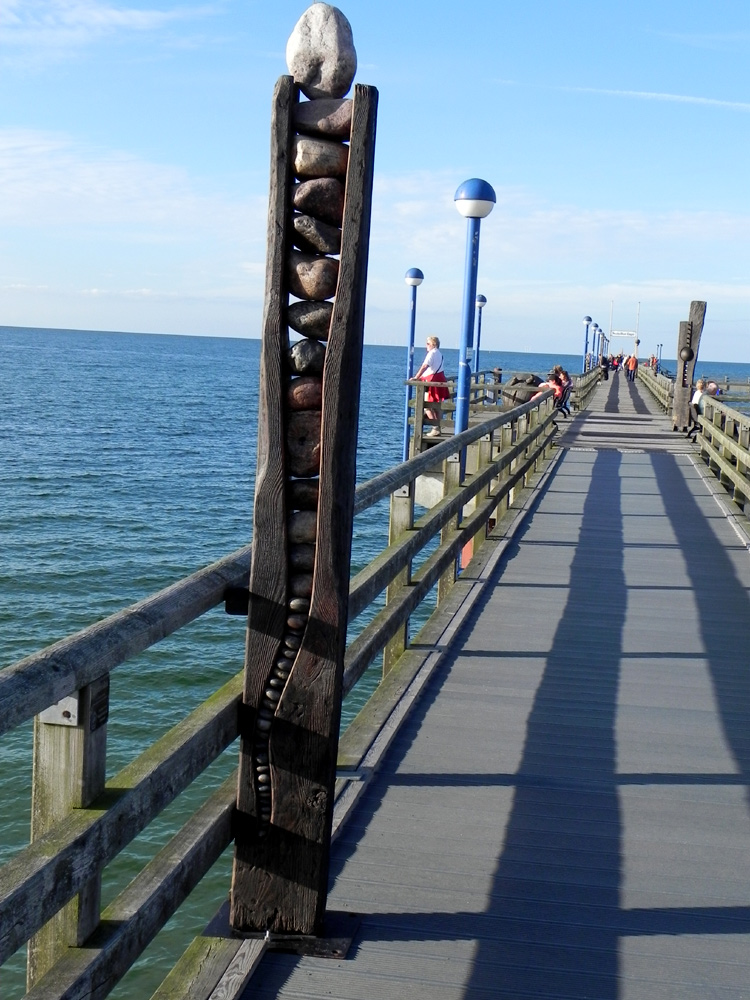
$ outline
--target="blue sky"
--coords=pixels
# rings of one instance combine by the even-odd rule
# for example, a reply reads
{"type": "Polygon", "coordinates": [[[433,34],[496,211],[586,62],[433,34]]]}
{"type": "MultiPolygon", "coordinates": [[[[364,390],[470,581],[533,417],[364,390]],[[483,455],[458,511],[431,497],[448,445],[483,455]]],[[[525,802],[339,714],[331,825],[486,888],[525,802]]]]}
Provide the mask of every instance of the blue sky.
{"type": "MultiPolygon", "coordinates": [[[[483,316],[483,343],[487,348],[578,353],[582,347],[584,313],[607,328],[613,300],[615,328],[633,328],[639,301],[643,353],[664,342],[667,357],[693,297],[709,301],[701,357],[750,362],[750,7],[745,0],[608,0],[559,0],[432,2],[353,0],[340,6],[352,24],[359,60],[358,81],[378,86],[380,96],[366,338],[369,343],[405,343],[408,315],[407,267],[420,266],[427,277],[419,290],[418,338],[437,333],[448,347],[458,346],[466,226],[452,205],[456,187],[468,177],[484,177],[497,190],[498,207],[482,225],[479,289],[489,300],[483,316]]],[[[262,304],[270,105],[274,81],[285,71],[285,40],[307,4],[287,0],[1,0],[0,19],[0,324],[258,337],[262,304]]]]}

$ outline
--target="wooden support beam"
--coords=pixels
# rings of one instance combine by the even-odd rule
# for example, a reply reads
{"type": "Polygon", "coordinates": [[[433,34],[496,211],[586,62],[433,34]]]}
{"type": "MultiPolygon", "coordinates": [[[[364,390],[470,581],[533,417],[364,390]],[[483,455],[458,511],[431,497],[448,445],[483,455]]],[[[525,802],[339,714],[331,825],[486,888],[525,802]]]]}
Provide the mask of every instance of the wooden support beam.
{"type": "MultiPolygon", "coordinates": [[[[106,737],[109,706],[109,678],[108,674],[36,717],[34,727],[31,831],[32,843],[50,831],[74,809],[86,808],[104,789],[106,777],[106,737]]],[[[99,924],[101,872],[92,868],[91,878],[75,897],[56,914],[28,943],[27,989],[31,989],[48,971],[68,948],[80,946],[99,924]]]]}
{"type": "MultiPolygon", "coordinates": [[[[300,646],[267,731],[271,797],[270,821],[264,821],[253,771],[253,747],[258,731],[258,711],[283,632],[286,614],[286,552],[281,540],[261,542],[272,565],[263,569],[254,546],[251,582],[241,768],[230,920],[236,930],[310,935],[322,932],[326,898],[347,621],[352,527],[354,511],[356,452],[377,101],[376,88],[356,85],[354,91],[339,273],[324,363],[317,535],[309,614],[300,646]],[[255,586],[266,574],[262,591],[255,586]]],[[[283,77],[277,90],[272,134],[274,147],[264,337],[265,377],[259,433],[259,454],[265,462],[256,494],[254,540],[260,535],[258,517],[268,514],[270,531],[277,533],[284,478],[281,395],[268,378],[269,365],[276,365],[282,338],[282,305],[286,292],[284,269],[291,182],[289,152],[293,131],[290,111],[295,97],[292,79],[283,77]]]]}

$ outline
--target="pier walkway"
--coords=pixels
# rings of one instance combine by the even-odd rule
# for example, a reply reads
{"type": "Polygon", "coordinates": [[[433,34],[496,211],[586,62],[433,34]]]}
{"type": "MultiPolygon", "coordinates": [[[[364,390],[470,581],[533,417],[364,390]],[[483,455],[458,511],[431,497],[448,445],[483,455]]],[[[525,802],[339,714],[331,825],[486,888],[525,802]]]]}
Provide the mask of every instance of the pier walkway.
{"type": "Polygon", "coordinates": [[[340,961],[266,954],[244,997],[371,998],[559,998],[609,1000],[750,998],[750,556],[747,537],[719,487],[704,476],[695,448],[674,432],[643,389],[619,374],[600,386],[589,410],[561,426],[559,457],[522,525],[507,548],[349,822],[334,844],[329,909],[358,913],[362,921],[348,958],[340,961]]]}

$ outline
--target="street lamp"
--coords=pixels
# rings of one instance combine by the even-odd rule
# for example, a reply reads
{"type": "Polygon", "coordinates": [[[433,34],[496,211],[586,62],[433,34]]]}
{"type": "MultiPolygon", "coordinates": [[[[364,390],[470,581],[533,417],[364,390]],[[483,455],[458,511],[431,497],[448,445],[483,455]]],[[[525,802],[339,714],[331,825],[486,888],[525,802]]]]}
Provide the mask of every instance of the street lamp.
{"type": "Polygon", "coordinates": [[[589,328],[592,322],[592,318],[590,316],[586,316],[582,319],[585,326],[585,343],[584,348],[582,370],[584,374],[587,370],[588,353],[589,333],[589,328]]]}
{"type": "Polygon", "coordinates": [[[481,335],[482,311],[487,302],[486,296],[480,294],[476,296],[476,306],[478,311],[477,320],[477,329],[476,348],[474,358],[474,372],[475,378],[478,377],[479,365],[479,358],[481,335]]]}
{"type": "Polygon", "coordinates": [[[470,370],[467,355],[473,335],[479,248],[480,225],[481,219],[489,215],[497,201],[495,193],[489,182],[473,177],[460,185],[454,197],[457,211],[468,220],[461,333],[459,347],[459,364],[455,419],[455,434],[460,433],[468,427],[470,370]]]}
{"type": "Polygon", "coordinates": [[[415,332],[416,316],[417,288],[425,278],[423,272],[417,268],[411,268],[406,272],[405,279],[406,284],[411,287],[411,296],[409,338],[407,355],[406,374],[407,384],[405,398],[403,445],[403,461],[407,460],[409,456],[409,407],[411,396],[411,387],[408,383],[413,374],[413,367],[415,332]]]}
{"type": "Polygon", "coordinates": [[[592,343],[592,352],[596,360],[596,364],[598,364],[598,355],[599,337],[600,329],[597,323],[594,323],[592,327],[592,334],[593,338],[592,343]]]}

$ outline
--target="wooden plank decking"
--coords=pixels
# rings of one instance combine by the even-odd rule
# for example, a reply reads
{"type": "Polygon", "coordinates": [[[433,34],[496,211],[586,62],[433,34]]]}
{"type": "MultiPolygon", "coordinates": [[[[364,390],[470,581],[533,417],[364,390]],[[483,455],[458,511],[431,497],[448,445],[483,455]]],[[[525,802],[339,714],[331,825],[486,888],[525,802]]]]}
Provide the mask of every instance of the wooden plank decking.
{"type": "Polygon", "coordinates": [[[599,388],[591,411],[571,421],[561,443],[573,446],[562,457],[420,702],[394,742],[385,764],[334,847],[330,908],[361,914],[361,927],[346,961],[267,955],[245,992],[245,998],[421,998],[434,1000],[536,997],[609,1000],[736,1000],[750,996],[750,558],[747,535],[700,468],[696,455],[640,390],[619,375],[599,388]]]}

